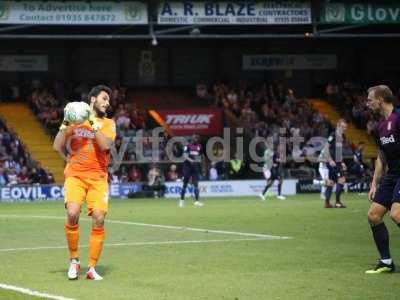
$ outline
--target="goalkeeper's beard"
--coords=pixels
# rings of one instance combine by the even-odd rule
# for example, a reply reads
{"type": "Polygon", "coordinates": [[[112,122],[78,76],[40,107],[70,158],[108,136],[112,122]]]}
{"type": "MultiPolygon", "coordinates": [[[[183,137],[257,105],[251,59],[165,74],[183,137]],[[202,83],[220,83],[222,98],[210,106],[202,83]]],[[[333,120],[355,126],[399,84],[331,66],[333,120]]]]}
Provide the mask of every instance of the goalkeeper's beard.
{"type": "Polygon", "coordinates": [[[98,109],[95,107],[93,109],[97,118],[102,118],[106,117],[106,112],[103,112],[98,109]]]}

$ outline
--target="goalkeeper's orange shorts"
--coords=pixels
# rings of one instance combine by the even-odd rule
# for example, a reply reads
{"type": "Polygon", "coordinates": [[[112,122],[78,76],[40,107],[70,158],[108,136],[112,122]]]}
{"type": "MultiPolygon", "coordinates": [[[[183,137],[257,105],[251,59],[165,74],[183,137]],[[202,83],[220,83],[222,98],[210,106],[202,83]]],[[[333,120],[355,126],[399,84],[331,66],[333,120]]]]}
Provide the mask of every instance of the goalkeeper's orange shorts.
{"type": "Polygon", "coordinates": [[[91,216],[94,210],[99,210],[104,211],[106,214],[108,210],[108,190],[109,186],[107,180],[103,180],[83,178],[71,176],[66,178],[64,185],[64,200],[65,204],[70,203],[76,203],[81,206],[86,200],[88,211],[88,215],[91,216]]]}

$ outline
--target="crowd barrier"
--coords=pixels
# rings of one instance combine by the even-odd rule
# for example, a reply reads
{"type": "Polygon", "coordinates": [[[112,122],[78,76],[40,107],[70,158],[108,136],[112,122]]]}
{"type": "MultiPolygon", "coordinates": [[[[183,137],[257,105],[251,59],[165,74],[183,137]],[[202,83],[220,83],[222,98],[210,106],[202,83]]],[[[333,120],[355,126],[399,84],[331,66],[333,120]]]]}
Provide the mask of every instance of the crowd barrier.
{"type": "MultiPolygon", "coordinates": [[[[11,186],[6,186],[0,187],[0,202],[19,202],[23,201],[56,200],[62,200],[64,197],[64,190],[62,185],[15,185],[11,186]]],[[[127,198],[129,195],[142,191],[142,184],[138,183],[125,183],[123,184],[111,184],[109,191],[109,196],[113,198],[127,198]]]]}
{"type": "MultiPolygon", "coordinates": [[[[319,184],[314,183],[313,180],[299,180],[297,184],[297,193],[317,193],[321,192],[321,185],[319,184]]],[[[348,192],[358,192],[359,190],[359,182],[358,182],[353,179],[347,179],[346,182],[347,187],[346,187],[348,192]]],[[[363,190],[366,191],[369,189],[368,183],[364,182],[363,185],[363,190]]],[[[335,186],[333,190],[334,192],[335,190],[335,186]]]]}
{"type": "MultiPolygon", "coordinates": [[[[64,190],[62,185],[15,185],[11,186],[4,186],[0,187],[0,202],[16,202],[39,201],[43,200],[47,201],[62,200],[64,197],[64,190]]],[[[265,180],[234,180],[232,181],[201,181],[199,184],[200,192],[202,197],[227,197],[250,196],[257,196],[264,188],[266,183],[265,180]]],[[[121,184],[110,184],[109,196],[112,198],[127,198],[139,193],[143,190],[143,184],[139,183],[125,183],[121,184]]],[[[176,198],[180,195],[183,182],[166,182],[165,198],[176,198]]],[[[295,195],[297,180],[284,180],[282,190],[283,195],[295,195]]],[[[193,185],[188,185],[187,196],[193,195],[193,185]]],[[[272,189],[273,194],[277,193],[276,183],[272,189]]]]}
{"type": "MultiPolygon", "coordinates": [[[[257,196],[262,192],[266,184],[266,180],[228,180],[226,181],[201,181],[199,184],[200,193],[202,197],[227,197],[250,196],[257,196]]],[[[166,182],[166,191],[165,196],[169,198],[178,198],[182,189],[182,182],[166,182]]],[[[282,195],[296,195],[296,188],[297,180],[284,180],[282,187],[282,195]]],[[[194,187],[189,184],[187,194],[193,194],[194,187]]],[[[275,183],[272,188],[272,193],[277,194],[277,186],[275,183]]]]}

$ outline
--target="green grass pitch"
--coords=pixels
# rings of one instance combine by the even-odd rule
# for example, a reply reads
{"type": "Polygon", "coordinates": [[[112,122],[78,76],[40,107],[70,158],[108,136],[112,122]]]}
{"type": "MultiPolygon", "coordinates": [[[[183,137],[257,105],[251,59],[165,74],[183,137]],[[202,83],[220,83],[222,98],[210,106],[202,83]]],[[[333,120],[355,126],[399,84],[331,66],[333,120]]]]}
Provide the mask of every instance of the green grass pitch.
{"type": "MultiPolygon", "coordinates": [[[[68,263],[63,224],[64,209],[62,202],[0,204],[0,284],[6,284],[74,299],[233,299],[361,299],[398,299],[399,274],[364,275],[364,271],[374,265],[378,257],[366,218],[369,203],[365,196],[343,194],[344,202],[348,205],[348,209],[323,209],[318,194],[292,196],[283,202],[271,197],[263,203],[256,197],[204,199],[205,207],[194,207],[188,200],[185,208],[178,208],[176,200],[162,199],[113,200],[110,204],[109,221],[126,221],[106,223],[106,242],[98,268],[99,273],[105,276],[103,281],[95,282],[84,279],[84,267],[79,281],[68,281],[65,276],[68,263]],[[265,239],[261,237],[205,231],[195,231],[184,229],[186,227],[292,237],[288,239],[265,239]],[[145,226],[138,223],[180,226],[168,228],[145,226]]],[[[386,223],[391,234],[391,248],[394,259],[400,262],[400,230],[387,218],[386,223]]],[[[89,222],[83,212],[81,223],[81,245],[85,247],[88,243],[89,222]]],[[[0,299],[39,299],[0,288],[0,299]]],[[[86,266],[88,249],[83,247],[81,251],[81,265],[86,266]]]]}

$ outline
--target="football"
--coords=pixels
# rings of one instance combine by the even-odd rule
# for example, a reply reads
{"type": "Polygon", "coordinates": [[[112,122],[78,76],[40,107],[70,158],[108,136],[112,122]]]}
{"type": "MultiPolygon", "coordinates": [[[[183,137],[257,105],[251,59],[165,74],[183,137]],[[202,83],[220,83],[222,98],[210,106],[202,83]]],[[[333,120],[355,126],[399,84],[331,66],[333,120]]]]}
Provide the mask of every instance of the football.
{"type": "Polygon", "coordinates": [[[83,123],[84,121],[88,120],[91,111],[89,105],[82,101],[80,102],[72,102],[68,103],[64,109],[64,119],[69,122],[75,124],[83,123]]]}

